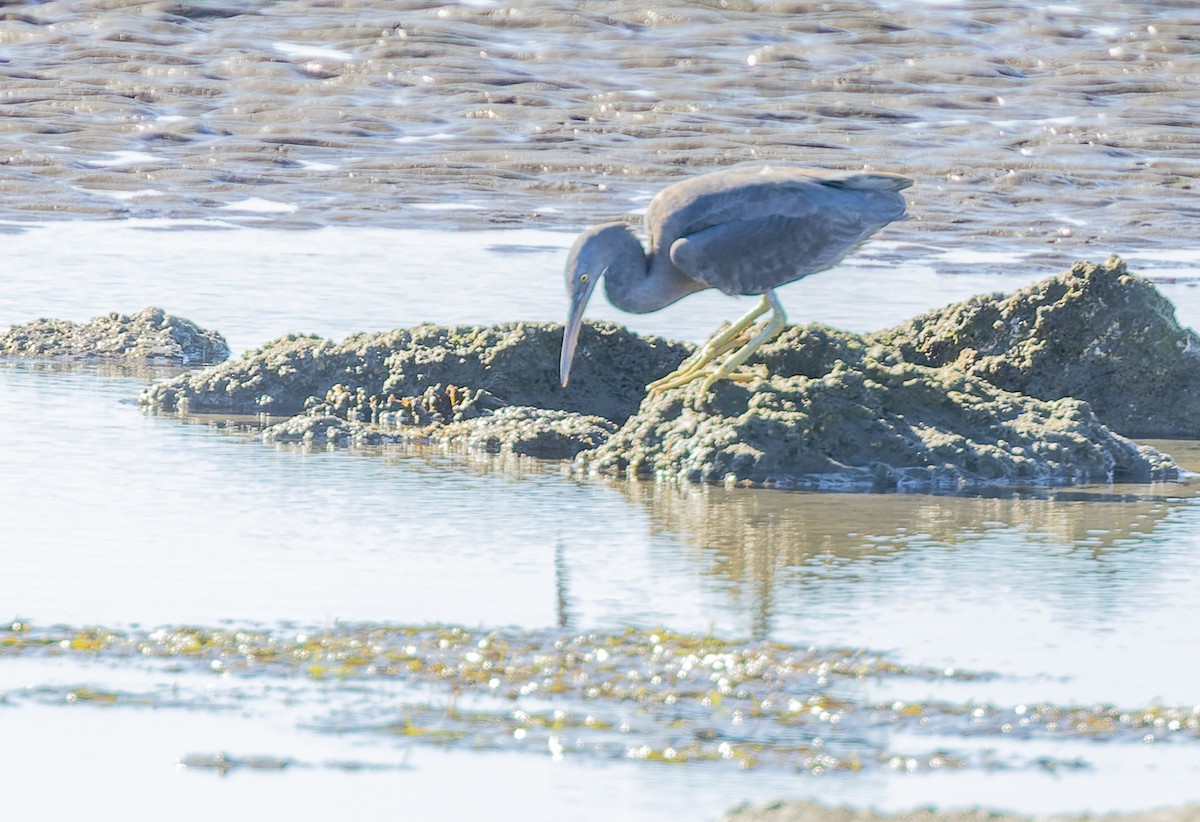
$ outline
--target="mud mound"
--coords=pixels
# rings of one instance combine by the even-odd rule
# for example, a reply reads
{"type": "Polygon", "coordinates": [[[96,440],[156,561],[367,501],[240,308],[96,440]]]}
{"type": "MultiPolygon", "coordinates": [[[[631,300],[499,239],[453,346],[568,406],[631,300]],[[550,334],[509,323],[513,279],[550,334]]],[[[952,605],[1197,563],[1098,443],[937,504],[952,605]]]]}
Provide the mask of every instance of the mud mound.
{"type": "Polygon", "coordinates": [[[1172,304],[1146,280],[1129,274],[1120,258],[1110,257],[1104,264],[1076,263],[1070,271],[1008,295],[986,295],[915,317],[902,326],[872,335],[867,339],[895,347],[907,362],[936,367],[951,364],[1000,388],[1047,400],[1069,397],[1087,401],[1096,415],[1115,431],[1135,437],[1200,437],[1200,336],[1176,322],[1172,304]]]}
{"type": "Polygon", "coordinates": [[[860,337],[817,326],[792,327],[758,353],[756,361],[768,366],[766,379],[747,385],[724,382],[705,393],[697,383],[650,397],[614,436],[585,458],[593,470],[665,475],[693,481],[741,482],[787,488],[962,488],[993,484],[1037,484],[1119,480],[1147,480],[1176,470],[1171,459],[1113,433],[1078,399],[1046,401],[1001,389],[953,365],[934,368],[905,362],[894,347],[870,346],[860,337]]]}
{"type": "Polygon", "coordinates": [[[548,459],[568,459],[583,451],[594,449],[606,441],[618,427],[613,423],[598,416],[523,407],[511,407],[498,410],[494,415],[451,423],[432,437],[439,441],[459,444],[493,453],[513,453],[548,459]]]}
{"type": "Polygon", "coordinates": [[[229,349],[224,338],[217,332],[204,330],[188,320],[166,314],[162,309],[150,307],[132,315],[113,313],[80,324],[63,320],[43,319],[9,328],[0,338],[0,356],[77,361],[108,361],[170,365],[202,365],[221,362],[229,357],[229,349]]]}
{"type": "Polygon", "coordinates": [[[515,323],[491,327],[426,325],[387,333],[354,335],[340,344],[313,337],[289,337],[272,342],[238,360],[152,386],[140,397],[143,405],[155,411],[258,413],[295,416],[264,430],[265,441],[313,446],[375,445],[407,441],[455,443],[485,450],[564,460],[601,444],[637,407],[646,383],[676,366],[690,350],[687,345],[640,337],[612,323],[593,323],[584,329],[570,388],[558,386],[558,359],[563,329],[559,325],[515,323]]]}
{"type": "Polygon", "coordinates": [[[313,410],[268,427],[263,432],[264,442],[315,446],[363,447],[418,441],[457,445],[493,453],[510,453],[546,459],[570,459],[582,451],[597,448],[617,429],[615,424],[597,416],[519,406],[499,408],[492,414],[444,423],[434,422],[424,425],[402,425],[390,420],[372,423],[346,419],[322,410],[313,410]]]}
{"type": "Polygon", "coordinates": [[[920,316],[900,327],[862,337],[819,326],[790,327],[747,364],[762,377],[747,384],[721,383],[704,393],[698,383],[646,398],[644,385],[675,368],[691,346],[638,336],[612,323],[585,324],[569,390],[556,381],[562,330],[558,325],[517,323],[491,327],[427,325],[380,334],[358,334],[340,343],[309,337],[282,338],[236,360],[150,387],[142,396],[143,405],[161,411],[264,413],[293,416],[265,430],[266,441],[331,446],[425,440],[552,458],[573,457],[592,470],[799,488],[961,489],[981,486],[1147,480],[1177,475],[1172,459],[1114,432],[1200,437],[1200,338],[1176,323],[1169,302],[1115,258],[1101,265],[1080,263],[1068,272],[1012,294],[980,297],[920,316]]]}
{"type": "MultiPolygon", "coordinates": [[[[419,400],[433,391],[457,397],[477,396],[486,391],[485,406],[525,406],[587,414],[620,423],[635,411],[648,381],[672,369],[689,352],[691,347],[654,337],[640,337],[613,323],[592,323],[584,330],[570,388],[559,387],[557,365],[563,329],[557,324],[511,323],[489,327],[425,325],[386,333],[353,335],[341,343],[312,337],[288,337],[272,342],[234,361],[150,387],[142,396],[142,403],[154,410],[169,411],[294,414],[326,401],[333,386],[341,386],[346,399],[337,398],[337,415],[364,421],[380,409],[398,413],[410,407],[418,417],[408,422],[422,422],[419,400]]],[[[464,412],[458,408],[445,419],[433,420],[448,422],[464,412]]]]}

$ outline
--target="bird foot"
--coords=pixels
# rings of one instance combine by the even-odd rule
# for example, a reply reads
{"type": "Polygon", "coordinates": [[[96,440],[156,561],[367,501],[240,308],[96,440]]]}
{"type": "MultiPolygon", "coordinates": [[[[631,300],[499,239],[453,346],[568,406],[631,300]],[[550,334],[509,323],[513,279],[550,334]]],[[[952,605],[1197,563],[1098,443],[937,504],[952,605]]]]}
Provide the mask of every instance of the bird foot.
{"type": "Polygon", "coordinates": [[[731,350],[745,346],[753,338],[742,332],[727,336],[728,323],[712,339],[684,361],[676,370],[647,385],[648,393],[652,394],[681,386],[701,377],[712,369],[716,361],[731,350]]]}
{"type": "MultiPolygon", "coordinates": [[[[749,383],[763,378],[762,374],[753,370],[734,370],[741,363],[732,363],[733,356],[723,357],[719,356],[702,362],[687,361],[675,371],[647,385],[648,394],[652,395],[683,386],[697,380],[702,380],[702,390],[709,391],[715,383],[721,380],[742,383],[749,383]]],[[[744,349],[745,342],[734,353],[734,357],[744,349]]]]}
{"type": "Polygon", "coordinates": [[[706,367],[684,370],[682,368],[647,385],[648,394],[653,395],[675,388],[681,387],[697,380],[702,380],[702,390],[708,392],[716,382],[723,380],[744,384],[763,379],[764,375],[760,372],[751,370],[734,370],[726,371],[723,363],[709,362],[706,367]]]}
{"type": "Polygon", "coordinates": [[[764,379],[763,374],[753,371],[744,370],[742,371],[735,371],[725,374],[721,374],[719,369],[704,378],[702,385],[704,391],[710,391],[715,383],[722,380],[742,384],[752,383],[764,379]]]}
{"type": "Polygon", "coordinates": [[[762,304],[736,324],[721,330],[675,371],[649,384],[647,390],[650,395],[686,385],[694,380],[702,379],[702,390],[707,393],[717,381],[724,380],[746,383],[760,377],[753,372],[739,369],[758,348],[782,331],[786,317],[773,292],[768,292],[764,297],[762,304]],[[774,309],[770,317],[762,324],[755,324],[755,319],[769,309],[774,309]]]}

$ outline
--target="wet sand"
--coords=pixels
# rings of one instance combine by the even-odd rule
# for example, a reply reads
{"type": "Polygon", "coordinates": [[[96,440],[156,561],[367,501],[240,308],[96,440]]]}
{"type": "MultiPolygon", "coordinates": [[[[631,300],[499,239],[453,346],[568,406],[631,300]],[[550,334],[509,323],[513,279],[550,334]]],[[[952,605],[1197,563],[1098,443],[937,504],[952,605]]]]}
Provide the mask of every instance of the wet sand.
{"type": "Polygon", "coordinates": [[[897,171],[917,179],[909,197],[912,221],[889,230],[888,238],[916,244],[972,242],[972,248],[1032,248],[1051,265],[1137,247],[1171,247],[1190,234],[1198,105],[1191,82],[1200,61],[1189,37],[1200,20],[1187,5],[1136,7],[1110,0],[1080,7],[1025,5],[774,2],[658,3],[459,5],[291,2],[249,11],[216,3],[158,3],[118,0],[97,10],[54,1],[10,11],[0,23],[7,56],[0,69],[7,111],[0,147],[6,170],[0,217],[21,219],[39,215],[219,217],[288,227],[353,223],[395,226],[579,226],[641,207],[666,182],[707,169],[752,161],[897,171]]]}
{"type": "Polygon", "coordinates": [[[1033,816],[1007,814],[980,810],[949,811],[917,810],[908,813],[888,814],[830,808],[810,802],[781,802],[763,806],[737,809],[722,817],[723,822],[1194,822],[1200,819],[1200,805],[1191,805],[1180,808],[1155,810],[1126,814],[1045,815],[1033,816]]]}

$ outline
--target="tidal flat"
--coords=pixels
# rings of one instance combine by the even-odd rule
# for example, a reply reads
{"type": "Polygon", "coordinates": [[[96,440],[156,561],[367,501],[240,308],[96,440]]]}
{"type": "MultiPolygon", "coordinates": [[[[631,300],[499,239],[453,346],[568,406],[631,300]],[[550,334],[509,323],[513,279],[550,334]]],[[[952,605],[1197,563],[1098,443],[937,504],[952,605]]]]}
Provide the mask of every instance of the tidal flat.
{"type": "MultiPolygon", "coordinates": [[[[192,425],[141,413],[136,399],[175,373],[7,360],[0,364],[0,413],[9,424],[0,455],[0,613],[14,651],[0,653],[0,759],[6,812],[24,819],[88,818],[111,806],[129,820],[277,817],[556,818],[921,818],[931,804],[957,819],[1006,814],[1188,819],[1200,795],[1200,752],[1190,728],[1200,657],[1200,520],[1194,478],[950,493],[815,493],[593,476],[518,455],[400,443],[365,452],[267,443],[233,416],[192,425]],[[473,652],[514,671],[496,690],[388,669],[410,644],[425,673],[473,652]],[[620,701],[569,688],[543,701],[529,659],[564,659],[575,642],[582,657],[566,667],[632,698],[620,701]],[[717,660],[766,665],[711,706],[684,688],[716,673],[717,660]],[[155,636],[211,641],[211,654],[157,651],[155,636]],[[628,756],[618,720],[623,711],[644,757],[628,756]],[[775,682],[789,694],[764,709],[754,691],[775,682]],[[302,655],[323,640],[331,653],[310,670],[302,655]],[[238,668],[237,633],[262,669],[238,668]],[[300,658],[269,661],[271,642],[300,658]]],[[[58,1],[8,8],[0,21],[3,90],[0,327],[134,315],[149,305],[223,334],[233,358],[290,334],[334,340],[416,327],[562,323],[562,258],[584,225],[637,216],[662,185],[719,167],[759,161],[910,175],[909,214],[836,270],[781,290],[792,321],[862,337],[981,294],[1011,293],[1114,253],[1170,301],[1183,328],[1200,327],[1200,251],[1195,243],[1197,11],[1186,3],[1005,4],[983,2],[527,3],[165,3],[117,0],[100,6],[58,1]]],[[[694,345],[746,306],[703,292],[656,314],[628,317],[598,301],[593,317],[643,335],[694,345]]],[[[995,353],[963,312],[943,328],[972,337],[976,357],[954,348],[964,370],[986,373],[995,353]]],[[[1144,389],[1141,419],[1177,409],[1181,382],[1144,389]]],[[[1195,440],[1139,440],[1194,471],[1200,464],[1195,440]]],[[[950,348],[914,346],[910,353],[933,361],[950,348]]]]}

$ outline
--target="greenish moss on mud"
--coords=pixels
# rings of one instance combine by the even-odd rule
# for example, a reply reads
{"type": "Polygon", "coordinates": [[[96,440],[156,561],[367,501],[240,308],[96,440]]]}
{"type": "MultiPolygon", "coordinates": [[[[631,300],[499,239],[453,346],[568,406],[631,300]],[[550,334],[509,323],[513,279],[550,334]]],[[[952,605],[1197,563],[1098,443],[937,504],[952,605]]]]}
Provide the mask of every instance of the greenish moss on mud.
{"type": "Polygon", "coordinates": [[[271,342],[239,359],[151,387],[143,394],[142,403],[153,410],[294,415],[315,409],[354,422],[384,421],[404,425],[419,425],[478,416],[500,407],[523,406],[588,414],[620,423],[635,411],[647,381],[671,368],[689,352],[689,346],[652,337],[639,337],[612,323],[591,323],[580,345],[584,350],[568,391],[558,385],[557,369],[547,365],[558,361],[562,326],[536,323],[508,323],[490,327],[425,325],[383,333],[353,335],[340,343],[309,336],[291,336],[271,342]]]}
{"type": "Polygon", "coordinates": [[[709,394],[698,383],[645,399],[638,414],[596,450],[580,456],[592,470],[662,475],[695,481],[725,481],[786,488],[836,488],[961,489],[993,484],[1028,485],[1115,481],[1142,481],[1170,476],[1177,470],[1170,458],[1115,434],[1098,420],[1085,403],[1072,399],[1044,401],[1000,389],[955,367],[932,368],[903,362],[894,349],[865,345],[862,338],[818,326],[792,327],[762,350],[758,360],[767,366],[765,377],[754,384],[720,383],[709,394]]]}
{"type": "Polygon", "coordinates": [[[309,337],[280,339],[236,361],[154,385],[141,398],[150,411],[294,414],[264,431],[265,441],[326,447],[420,441],[558,459],[577,457],[579,467],[592,471],[788,488],[936,490],[1170,479],[1180,470],[1170,456],[1127,440],[1124,434],[1200,437],[1200,337],[1176,324],[1169,302],[1148,283],[1128,273],[1119,258],[1101,264],[1079,263],[1069,271],[1014,293],[981,297],[921,315],[900,327],[862,336],[814,325],[789,327],[747,363],[760,377],[747,384],[724,382],[705,392],[698,383],[646,397],[645,384],[673,369],[692,348],[602,323],[586,325],[568,390],[556,384],[561,326],[519,323],[487,327],[434,327],[353,336],[340,344],[309,337]]]}
{"type": "Polygon", "coordinates": [[[218,363],[229,357],[229,347],[221,334],[201,328],[191,321],[165,313],[162,309],[151,307],[129,316],[114,312],[81,324],[63,320],[43,319],[10,327],[0,338],[0,357],[58,361],[115,362],[123,363],[188,366],[218,363]]]}
{"type": "Polygon", "coordinates": [[[646,383],[671,368],[690,351],[686,345],[651,337],[639,337],[612,323],[591,323],[583,336],[581,357],[569,391],[559,387],[555,367],[561,342],[562,327],[553,324],[513,323],[491,327],[422,325],[412,329],[352,336],[340,344],[308,336],[293,336],[274,341],[240,359],[153,386],[142,395],[142,405],[155,412],[295,415],[264,430],[264,441],[321,447],[386,445],[401,442],[437,442],[550,459],[566,459],[600,444],[635,410],[646,383]]]}
{"type": "MultiPolygon", "coordinates": [[[[885,731],[902,730],[911,738],[951,739],[1004,738],[1200,743],[1200,706],[1019,705],[1013,706],[937,701],[871,702],[861,682],[972,680],[988,675],[903,665],[870,651],[739,641],[659,630],[574,633],[562,631],[470,630],[458,627],[351,624],[328,629],[276,631],[173,627],[144,631],[57,627],[42,629],[18,622],[0,631],[0,658],[81,656],[120,665],[158,661],[181,669],[234,678],[270,677],[321,683],[322,693],[358,693],[375,683],[408,683],[430,702],[392,702],[377,714],[334,715],[305,724],[316,732],[399,737],[417,743],[485,750],[511,750],[670,764],[724,763],[732,767],[797,769],[816,774],[871,769],[911,771],[961,768],[1084,767],[1076,760],[1001,758],[975,748],[892,751],[885,731]]],[[[176,692],[126,693],[79,684],[27,688],[2,695],[11,702],[29,698],[46,704],[218,709],[206,695],[195,705],[176,692]]]]}
{"type": "Polygon", "coordinates": [[[1115,431],[1129,437],[1200,437],[1200,336],[1176,323],[1173,305],[1150,282],[1129,273],[1121,259],[1112,256],[1102,264],[1078,263],[1065,273],[1012,293],[985,295],[915,317],[904,325],[868,336],[868,341],[894,347],[903,361],[936,368],[951,366],[1004,390],[1049,400],[1071,397],[1085,401],[1098,418],[1115,431]]]}
{"type": "Polygon", "coordinates": [[[600,448],[580,456],[593,469],[792,488],[931,488],[951,490],[989,485],[1044,485],[1171,478],[1179,470],[1172,459],[1115,433],[1200,435],[1200,337],[1176,324],[1169,302],[1148,283],[1128,274],[1121,260],[1112,257],[1102,265],[1086,264],[1012,294],[980,297],[919,316],[901,327],[863,337],[818,326],[791,327],[755,355],[763,378],[751,384],[719,383],[709,395],[697,383],[645,399],[638,413],[600,448]]]}

